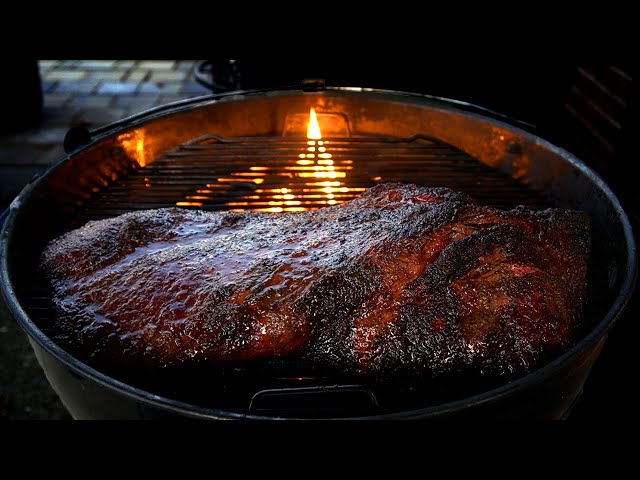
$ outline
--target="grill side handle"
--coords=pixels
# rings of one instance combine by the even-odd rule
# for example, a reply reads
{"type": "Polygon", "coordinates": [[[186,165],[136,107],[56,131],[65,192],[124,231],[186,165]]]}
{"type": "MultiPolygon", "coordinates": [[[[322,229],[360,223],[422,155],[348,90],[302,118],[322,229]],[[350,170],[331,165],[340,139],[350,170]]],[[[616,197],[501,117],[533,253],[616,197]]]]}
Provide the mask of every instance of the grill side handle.
{"type": "Polygon", "coordinates": [[[83,126],[74,126],[68,130],[66,134],[63,142],[63,146],[66,153],[70,153],[79,148],[91,142],[92,137],[91,132],[83,126]]]}
{"type": "Polygon", "coordinates": [[[320,415],[326,418],[345,416],[357,412],[361,414],[373,414],[379,407],[378,401],[374,393],[368,388],[357,385],[331,385],[323,386],[265,389],[258,392],[252,397],[247,411],[248,415],[267,415],[273,417],[316,418],[320,415]]]}

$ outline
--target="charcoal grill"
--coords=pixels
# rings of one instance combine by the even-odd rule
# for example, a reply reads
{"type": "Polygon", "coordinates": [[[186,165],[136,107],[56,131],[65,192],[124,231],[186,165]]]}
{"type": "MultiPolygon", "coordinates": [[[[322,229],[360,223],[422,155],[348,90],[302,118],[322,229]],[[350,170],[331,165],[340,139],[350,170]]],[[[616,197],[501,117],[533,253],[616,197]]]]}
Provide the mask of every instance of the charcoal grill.
{"type": "Polygon", "coordinates": [[[396,418],[429,418],[456,415],[564,417],[575,401],[611,327],[626,305],[634,284],[636,272],[635,245],[627,217],[615,197],[601,179],[570,154],[517,127],[478,112],[472,105],[421,95],[357,88],[321,88],[235,92],[165,105],[93,132],[72,132],[65,143],[70,152],[39,178],[33,180],[12,204],[1,235],[0,266],[3,293],[11,311],[25,329],[49,381],[75,418],[152,418],[170,416],[213,418],[396,418]],[[589,301],[583,339],[570,351],[530,375],[497,385],[465,389],[448,396],[413,388],[394,392],[384,386],[335,381],[305,365],[281,362],[238,373],[221,372],[206,385],[194,376],[191,390],[180,391],[129,378],[125,372],[110,372],[72,357],[50,339],[52,314],[49,291],[36,266],[37,259],[47,241],[90,220],[106,218],[134,210],[175,206],[211,210],[260,210],[274,213],[314,209],[348,200],[378,182],[404,181],[433,186],[446,186],[466,192],[480,203],[507,209],[522,204],[536,209],[554,205],[588,211],[594,232],[589,301]],[[330,134],[310,141],[295,127],[313,106],[330,134]]]}

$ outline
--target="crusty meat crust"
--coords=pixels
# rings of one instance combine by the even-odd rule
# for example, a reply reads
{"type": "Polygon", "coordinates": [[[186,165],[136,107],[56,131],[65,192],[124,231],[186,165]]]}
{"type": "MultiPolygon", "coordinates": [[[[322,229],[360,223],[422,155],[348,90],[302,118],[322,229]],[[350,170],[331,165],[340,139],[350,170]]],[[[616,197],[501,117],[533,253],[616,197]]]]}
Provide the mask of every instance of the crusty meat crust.
{"type": "Polygon", "coordinates": [[[536,212],[521,207],[506,211],[475,205],[467,195],[444,188],[427,188],[409,184],[384,184],[372,188],[350,202],[315,211],[288,214],[208,212],[173,208],[133,212],[111,219],[91,222],[52,241],[44,251],[41,264],[52,283],[58,342],[82,358],[136,369],[181,368],[192,365],[231,366],[271,359],[300,358],[361,376],[413,372],[430,377],[473,370],[494,375],[528,372],[551,353],[567,349],[582,311],[586,293],[587,265],[590,239],[587,214],[554,208],[536,212]]]}

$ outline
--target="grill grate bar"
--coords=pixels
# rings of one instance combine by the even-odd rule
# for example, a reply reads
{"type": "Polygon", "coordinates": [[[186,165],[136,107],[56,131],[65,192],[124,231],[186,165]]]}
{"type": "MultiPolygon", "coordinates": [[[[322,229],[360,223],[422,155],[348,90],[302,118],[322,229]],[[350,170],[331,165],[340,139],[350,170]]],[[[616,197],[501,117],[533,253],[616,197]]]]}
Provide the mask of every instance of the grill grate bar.
{"type": "Polygon", "coordinates": [[[392,181],[407,181],[433,186],[445,186],[466,192],[481,203],[502,207],[510,207],[519,204],[535,207],[546,207],[546,200],[522,184],[480,163],[465,152],[429,136],[332,138],[315,141],[297,138],[271,137],[247,137],[229,138],[210,135],[195,139],[169,151],[152,163],[129,173],[92,197],[80,210],[72,225],[76,226],[92,219],[106,218],[135,210],[176,206],[209,210],[262,210],[276,212],[315,209],[346,201],[357,196],[365,189],[378,183],[392,181]]]}

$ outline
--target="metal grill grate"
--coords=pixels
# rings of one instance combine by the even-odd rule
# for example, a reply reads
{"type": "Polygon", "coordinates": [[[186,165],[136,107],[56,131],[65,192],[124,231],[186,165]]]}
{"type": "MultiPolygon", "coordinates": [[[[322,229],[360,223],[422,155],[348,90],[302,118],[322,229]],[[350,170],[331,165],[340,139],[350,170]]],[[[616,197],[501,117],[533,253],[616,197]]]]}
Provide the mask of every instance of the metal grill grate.
{"type": "Polygon", "coordinates": [[[110,217],[134,210],[176,206],[209,210],[258,211],[283,212],[322,208],[354,198],[367,188],[382,182],[403,181],[432,186],[445,186],[466,192],[483,204],[509,208],[520,203],[534,208],[546,206],[545,200],[527,187],[486,166],[459,149],[435,139],[421,135],[403,138],[387,137],[336,138],[322,140],[276,137],[247,137],[225,138],[209,134],[188,142],[168,152],[156,161],[121,178],[97,194],[82,207],[72,226],[82,224],[89,220],[110,217]]]}

